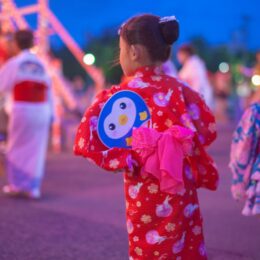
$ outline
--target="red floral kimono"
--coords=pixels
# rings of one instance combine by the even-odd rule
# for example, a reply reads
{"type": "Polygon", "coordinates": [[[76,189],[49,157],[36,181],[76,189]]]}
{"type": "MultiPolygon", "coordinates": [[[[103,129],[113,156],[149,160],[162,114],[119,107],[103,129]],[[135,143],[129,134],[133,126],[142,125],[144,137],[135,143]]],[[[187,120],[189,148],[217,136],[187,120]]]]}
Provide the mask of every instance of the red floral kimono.
{"type": "MultiPolygon", "coordinates": [[[[202,226],[202,218],[200,212],[196,188],[203,187],[213,190],[217,189],[218,174],[212,159],[205,151],[205,147],[211,144],[216,137],[214,117],[199,95],[181,82],[174,78],[162,74],[160,69],[155,67],[145,67],[139,69],[133,77],[129,78],[120,85],[104,91],[98,95],[92,106],[87,110],[82,120],[77,133],[74,150],[77,155],[81,155],[88,158],[96,164],[106,170],[124,172],[127,224],[127,228],[129,236],[129,255],[131,260],[152,259],[163,259],[194,260],[207,259],[204,242],[202,226]],[[194,133],[192,154],[186,155],[183,161],[183,174],[184,188],[175,194],[165,192],[160,189],[160,181],[150,174],[142,172],[142,161],[138,152],[128,148],[106,148],[99,139],[97,132],[97,121],[103,105],[112,95],[121,90],[130,90],[140,95],[148,106],[151,116],[149,127],[161,133],[166,131],[174,125],[190,128],[194,133]]],[[[171,163],[175,163],[174,158],[171,163]]]]}

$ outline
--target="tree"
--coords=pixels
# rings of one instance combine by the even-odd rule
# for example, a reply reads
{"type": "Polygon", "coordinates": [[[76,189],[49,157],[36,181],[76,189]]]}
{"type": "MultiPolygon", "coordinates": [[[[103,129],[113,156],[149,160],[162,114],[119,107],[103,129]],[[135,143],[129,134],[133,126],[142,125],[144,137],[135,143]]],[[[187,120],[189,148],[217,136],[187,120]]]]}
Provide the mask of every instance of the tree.
{"type": "MultiPolygon", "coordinates": [[[[83,49],[87,53],[91,53],[95,56],[96,60],[95,65],[103,70],[108,84],[117,84],[120,82],[122,75],[122,71],[119,65],[118,57],[119,53],[118,44],[118,35],[114,32],[116,31],[113,27],[105,31],[99,36],[89,38],[83,49]]],[[[63,62],[63,69],[64,75],[70,79],[72,79],[76,76],[79,75],[86,79],[87,82],[91,83],[91,80],[79,63],[65,46],[64,46],[58,50],[53,50],[56,57],[60,58],[63,62]]]]}

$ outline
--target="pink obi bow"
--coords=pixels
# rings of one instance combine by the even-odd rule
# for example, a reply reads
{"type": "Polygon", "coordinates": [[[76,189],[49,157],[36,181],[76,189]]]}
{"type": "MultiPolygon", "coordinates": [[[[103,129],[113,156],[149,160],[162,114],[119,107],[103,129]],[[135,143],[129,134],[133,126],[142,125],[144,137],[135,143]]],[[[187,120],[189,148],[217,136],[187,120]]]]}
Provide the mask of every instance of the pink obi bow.
{"type": "Polygon", "coordinates": [[[142,174],[147,173],[151,174],[160,181],[160,190],[166,192],[173,194],[180,192],[184,188],[183,173],[183,160],[186,155],[191,154],[193,133],[190,129],[179,126],[174,126],[163,132],[159,132],[153,129],[145,127],[141,127],[133,130],[132,141],[132,149],[138,153],[143,163],[143,170],[142,174]]]}

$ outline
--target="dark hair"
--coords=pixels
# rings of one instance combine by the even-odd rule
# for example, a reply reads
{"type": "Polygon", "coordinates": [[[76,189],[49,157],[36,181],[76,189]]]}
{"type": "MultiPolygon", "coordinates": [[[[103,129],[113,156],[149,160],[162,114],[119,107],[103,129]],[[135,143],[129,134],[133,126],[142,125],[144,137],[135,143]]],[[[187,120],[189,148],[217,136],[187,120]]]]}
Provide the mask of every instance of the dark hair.
{"type": "Polygon", "coordinates": [[[33,32],[31,30],[23,29],[25,30],[20,30],[16,32],[15,31],[14,38],[16,43],[21,50],[28,49],[32,47],[33,47],[34,43],[34,39],[33,32]]]}
{"type": "Polygon", "coordinates": [[[193,46],[190,44],[184,44],[180,46],[178,50],[179,52],[183,52],[189,55],[190,56],[194,55],[195,54],[195,50],[193,46]]]}
{"type": "Polygon", "coordinates": [[[143,14],[145,15],[136,16],[127,21],[120,29],[119,33],[122,38],[130,45],[137,44],[143,45],[147,50],[151,60],[155,62],[158,61],[164,62],[170,58],[171,52],[171,45],[178,39],[179,35],[179,22],[175,19],[160,19],[160,17],[148,14],[143,14]]]}

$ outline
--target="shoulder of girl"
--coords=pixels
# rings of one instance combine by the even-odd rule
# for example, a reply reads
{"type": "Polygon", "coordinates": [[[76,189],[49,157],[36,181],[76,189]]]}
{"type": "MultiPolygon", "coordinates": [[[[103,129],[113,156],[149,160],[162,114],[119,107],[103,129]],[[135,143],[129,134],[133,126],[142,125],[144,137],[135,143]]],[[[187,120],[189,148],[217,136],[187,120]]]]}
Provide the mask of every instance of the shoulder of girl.
{"type": "Polygon", "coordinates": [[[110,93],[113,94],[121,90],[122,90],[122,84],[118,85],[113,85],[110,89],[110,93]]]}

